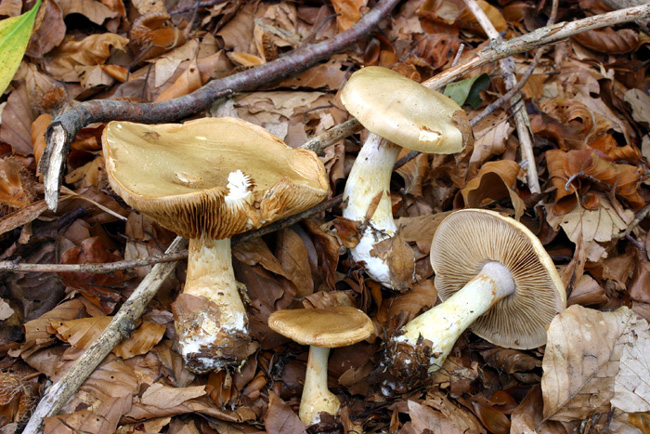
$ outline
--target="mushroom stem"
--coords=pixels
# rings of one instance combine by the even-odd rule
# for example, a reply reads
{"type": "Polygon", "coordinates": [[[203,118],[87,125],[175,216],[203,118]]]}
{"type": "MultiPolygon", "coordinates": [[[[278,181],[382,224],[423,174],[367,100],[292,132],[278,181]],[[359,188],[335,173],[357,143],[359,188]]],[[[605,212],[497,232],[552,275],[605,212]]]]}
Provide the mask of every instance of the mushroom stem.
{"type": "Polygon", "coordinates": [[[467,283],[464,287],[442,303],[417,317],[404,326],[402,335],[392,338],[396,342],[403,342],[415,347],[420,337],[431,342],[431,355],[429,367],[429,373],[439,370],[459,337],[476,319],[487,311],[500,300],[514,293],[516,289],[515,284],[508,269],[499,262],[489,262],[484,265],[479,274],[467,283]]]}
{"type": "Polygon", "coordinates": [[[238,349],[239,345],[249,343],[246,311],[240,296],[232,265],[230,239],[217,240],[204,236],[189,241],[187,277],[183,293],[179,298],[180,302],[175,303],[174,310],[176,319],[175,326],[178,335],[181,352],[189,367],[196,372],[204,372],[232,364],[239,360],[238,349]]]}
{"type": "Polygon", "coordinates": [[[343,200],[348,202],[343,212],[343,217],[355,221],[367,223],[359,242],[351,251],[352,256],[355,261],[365,261],[366,269],[371,278],[392,289],[389,267],[385,260],[371,254],[376,244],[393,236],[397,230],[393,218],[390,194],[390,182],[393,168],[401,148],[371,132],[359,153],[352,168],[344,189],[343,200]],[[368,210],[378,200],[377,195],[381,196],[373,214],[366,222],[368,210]]]}
{"type": "Polygon", "coordinates": [[[318,416],[320,412],[325,412],[336,416],[340,406],[340,401],[333,393],[329,391],[327,384],[327,368],[330,349],[311,345],[309,351],[305,380],[299,412],[299,416],[305,425],[312,425],[320,421],[318,416]]]}

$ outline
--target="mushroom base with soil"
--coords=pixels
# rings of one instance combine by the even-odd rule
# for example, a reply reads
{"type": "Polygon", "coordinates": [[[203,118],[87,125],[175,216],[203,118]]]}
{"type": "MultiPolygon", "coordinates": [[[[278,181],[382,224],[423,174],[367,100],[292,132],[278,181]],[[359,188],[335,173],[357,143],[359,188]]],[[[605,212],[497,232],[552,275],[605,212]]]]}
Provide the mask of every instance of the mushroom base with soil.
{"type": "Polygon", "coordinates": [[[489,310],[494,304],[515,292],[516,287],[507,268],[498,262],[488,262],[483,267],[480,273],[460,290],[442,303],[420,315],[411,321],[401,330],[401,334],[392,338],[393,354],[393,368],[404,377],[404,371],[413,370],[413,366],[428,366],[427,373],[432,373],[440,369],[460,335],[480,316],[489,310]],[[422,360],[423,356],[428,356],[429,360],[422,360]]]}
{"type": "Polygon", "coordinates": [[[179,347],[189,369],[196,373],[203,373],[242,363],[257,347],[250,339],[246,313],[232,268],[231,249],[231,239],[215,240],[205,237],[190,240],[188,258],[187,281],[183,292],[172,305],[179,347]]]}

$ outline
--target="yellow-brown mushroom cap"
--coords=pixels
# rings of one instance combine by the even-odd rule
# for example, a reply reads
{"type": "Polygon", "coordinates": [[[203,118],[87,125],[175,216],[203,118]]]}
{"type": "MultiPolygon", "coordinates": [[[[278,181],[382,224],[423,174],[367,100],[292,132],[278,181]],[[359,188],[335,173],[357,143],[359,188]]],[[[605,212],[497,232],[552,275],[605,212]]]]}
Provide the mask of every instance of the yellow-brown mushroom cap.
{"type": "Polygon", "coordinates": [[[271,314],[268,320],[269,327],[276,332],[302,345],[312,345],[325,348],[336,348],[354,344],[368,338],[374,331],[374,327],[369,317],[361,310],[348,306],[337,306],[321,309],[290,309],[277,311],[271,314]]]}
{"type": "Polygon", "coordinates": [[[546,344],[546,328],[557,313],[566,307],[566,294],[564,286],[550,257],[536,236],[521,223],[492,211],[468,209],[454,212],[446,217],[437,229],[432,242],[430,260],[435,273],[435,285],[443,301],[461,289],[478,274],[486,262],[499,262],[509,270],[516,286],[515,293],[499,301],[472,324],[471,329],[477,335],[496,345],[509,348],[530,349],[546,344]]]}
{"type": "Polygon", "coordinates": [[[370,66],[357,71],[352,75],[342,90],[340,96],[345,107],[368,130],[402,147],[422,152],[447,154],[460,152],[473,141],[472,130],[465,112],[454,100],[386,68],[370,66]]]}
{"type": "Polygon", "coordinates": [[[324,167],[314,152],[291,148],[259,126],[234,118],[205,118],[180,124],[149,125],[127,122],[110,122],[102,134],[103,149],[110,185],[130,206],[152,217],[165,227],[187,238],[196,238],[202,235],[217,239],[229,238],[238,233],[265,225],[286,216],[298,213],[320,202],[327,195],[328,185],[324,167]],[[251,194],[243,200],[225,200],[229,193],[228,182],[229,175],[238,170],[249,178],[251,194]]]}

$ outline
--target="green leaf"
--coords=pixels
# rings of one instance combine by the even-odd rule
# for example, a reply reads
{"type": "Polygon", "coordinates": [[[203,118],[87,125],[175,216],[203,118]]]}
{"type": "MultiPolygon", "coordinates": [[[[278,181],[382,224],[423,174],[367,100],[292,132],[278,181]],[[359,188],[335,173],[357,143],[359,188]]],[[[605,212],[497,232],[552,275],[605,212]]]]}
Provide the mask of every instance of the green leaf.
{"type": "Polygon", "coordinates": [[[19,16],[5,19],[0,21],[0,95],[6,90],[21,62],[30,39],[35,20],[41,1],[42,0],[38,0],[31,10],[19,16]]]}
{"type": "Polygon", "coordinates": [[[482,102],[480,95],[480,91],[487,89],[490,83],[489,75],[485,74],[480,74],[480,75],[454,83],[448,85],[443,93],[450,97],[460,105],[469,104],[475,110],[479,108],[482,102]]]}

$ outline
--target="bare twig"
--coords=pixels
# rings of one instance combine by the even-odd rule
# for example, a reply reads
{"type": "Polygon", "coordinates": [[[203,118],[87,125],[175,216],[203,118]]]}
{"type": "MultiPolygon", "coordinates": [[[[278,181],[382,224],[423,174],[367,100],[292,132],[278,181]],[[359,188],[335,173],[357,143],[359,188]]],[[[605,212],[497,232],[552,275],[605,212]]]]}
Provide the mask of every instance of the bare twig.
{"type": "Polygon", "coordinates": [[[156,123],[173,121],[191,115],[207,108],[220,98],[227,96],[235,92],[257,88],[303,71],[365,37],[392,9],[399,0],[382,0],[352,27],[328,40],[299,48],[284,56],[259,66],[209,83],[189,95],[158,103],[136,103],[127,101],[107,100],[98,100],[86,101],[54,119],[47,132],[47,147],[41,159],[39,171],[44,174],[45,198],[50,209],[56,210],[58,206],[58,195],[62,180],[63,169],[69,150],[70,143],[80,129],[93,122],[106,122],[114,120],[126,120],[147,123],[156,123]]]}
{"type": "Polygon", "coordinates": [[[107,263],[66,264],[41,264],[23,263],[12,261],[0,261],[0,271],[23,272],[35,272],[39,273],[43,272],[60,273],[82,273],[105,274],[121,270],[129,269],[161,263],[181,260],[187,258],[187,250],[172,253],[148,257],[143,259],[118,261],[107,263]]]}
{"type": "MultiPolygon", "coordinates": [[[[161,285],[175,269],[176,262],[168,262],[163,264],[157,264],[144,279],[115,315],[109,325],[91,345],[67,371],[60,380],[49,389],[34,411],[23,433],[28,434],[34,434],[42,430],[43,418],[57,414],[68,400],[119,342],[128,337],[135,328],[135,324],[142,314],[147,305],[156,293],[161,285]]],[[[187,244],[185,239],[177,236],[165,253],[172,253],[186,248],[187,244]]]]}
{"type": "Polygon", "coordinates": [[[319,155],[324,156],[323,150],[327,147],[359,131],[363,128],[355,118],[349,120],[331,128],[322,134],[313,138],[300,147],[302,148],[313,151],[319,155]]]}
{"type": "MultiPolygon", "coordinates": [[[[540,28],[528,34],[499,43],[493,42],[467,61],[454,66],[427,80],[421,84],[433,89],[438,89],[452,82],[467,73],[484,65],[512,55],[547,46],[565,39],[576,34],[591,30],[650,17],[650,4],[585,18],[568,23],[564,22],[540,28]]],[[[513,97],[520,88],[515,87],[492,104],[496,105],[490,109],[495,110],[513,97]]],[[[345,137],[333,133],[334,141],[314,142],[312,150],[320,152],[326,147],[345,137]]],[[[356,119],[350,119],[342,129],[341,133],[351,131],[350,135],[358,129],[362,128],[356,119]]],[[[399,167],[414,158],[418,153],[413,151],[398,161],[395,167],[399,167]]],[[[523,85],[533,71],[537,62],[533,61],[527,72],[526,79],[522,77],[523,85]]],[[[472,125],[478,123],[482,118],[472,119],[472,125]]],[[[550,23],[554,20],[554,13],[549,20],[550,23]]],[[[540,53],[536,58],[542,57],[540,53]]]]}
{"type": "MultiPolygon", "coordinates": [[[[532,134],[530,130],[530,122],[520,94],[517,90],[511,97],[510,102],[513,109],[515,124],[521,148],[522,158],[526,164],[522,164],[522,167],[526,167],[528,186],[532,194],[541,192],[532,142],[532,134]]],[[[466,4],[490,39],[502,44],[503,39],[490,20],[475,0],[465,0],[466,4]]],[[[515,73],[515,64],[512,56],[499,60],[500,67],[503,73],[506,89],[509,91],[517,87],[517,81],[515,73]]]]}

